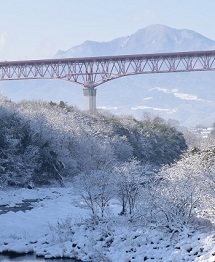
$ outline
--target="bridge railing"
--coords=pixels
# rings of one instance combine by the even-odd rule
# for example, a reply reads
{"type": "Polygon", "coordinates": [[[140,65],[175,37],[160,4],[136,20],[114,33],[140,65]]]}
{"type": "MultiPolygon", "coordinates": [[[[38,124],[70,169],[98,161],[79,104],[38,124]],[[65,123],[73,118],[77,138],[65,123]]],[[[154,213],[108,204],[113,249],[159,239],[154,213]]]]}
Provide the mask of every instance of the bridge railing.
{"type": "Polygon", "coordinates": [[[143,74],[165,73],[180,72],[209,71],[215,70],[215,51],[186,52],[134,55],[114,56],[78,58],[60,59],[36,60],[16,61],[0,62],[0,80],[38,79],[61,79],[80,84],[86,87],[91,87],[93,88],[108,81],[121,77],[130,75],[143,74]]]}

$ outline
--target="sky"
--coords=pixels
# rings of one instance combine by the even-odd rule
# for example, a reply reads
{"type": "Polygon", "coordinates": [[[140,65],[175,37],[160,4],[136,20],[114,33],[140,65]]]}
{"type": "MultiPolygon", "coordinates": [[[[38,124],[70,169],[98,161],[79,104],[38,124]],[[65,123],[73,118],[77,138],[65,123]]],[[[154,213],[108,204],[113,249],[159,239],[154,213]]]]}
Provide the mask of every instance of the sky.
{"type": "Polygon", "coordinates": [[[0,0],[0,61],[52,58],[57,52],[60,49],[65,51],[75,46],[82,44],[85,40],[102,41],[109,41],[118,37],[130,35],[134,33],[140,29],[152,24],[163,24],[178,29],[191,29],[211,39],[215,40],[215,17],[214,13],[215,7],[215,0],[126,0],[108,0],[104,1],[100,0],[0,0]]]}

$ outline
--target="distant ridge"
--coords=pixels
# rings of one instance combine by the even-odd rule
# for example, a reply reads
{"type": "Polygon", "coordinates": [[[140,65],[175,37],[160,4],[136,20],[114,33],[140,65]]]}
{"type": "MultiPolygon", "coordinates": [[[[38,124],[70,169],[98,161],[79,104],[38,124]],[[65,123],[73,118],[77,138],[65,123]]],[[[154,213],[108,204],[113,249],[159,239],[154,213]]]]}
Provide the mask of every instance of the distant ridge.
{"type": "Polygon", "coordinates": [[[171,52],[188,51],[213,50],[215,49],[215,41],[205,37],[202,35],[191,30],[185,29],[176,29],[163,25],[155,24],[139,30],[133,34],[129,36],[121,37],[115,39],[111,41],[106,42],[86,41],[80,45],[73,47],[66,51],[59,50],[56,56],[60,58],[75,57],[102,56],[107,55],[119,55],[128,54],[149,53],[171,52]]]}

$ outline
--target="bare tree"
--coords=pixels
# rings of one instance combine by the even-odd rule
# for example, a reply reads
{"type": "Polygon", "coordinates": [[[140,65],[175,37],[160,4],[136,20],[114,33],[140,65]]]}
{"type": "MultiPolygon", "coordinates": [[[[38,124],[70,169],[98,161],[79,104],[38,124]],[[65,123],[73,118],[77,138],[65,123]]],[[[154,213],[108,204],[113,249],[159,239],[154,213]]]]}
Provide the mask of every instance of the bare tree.
{"type": "Polygon", "coordinates": [[[140,180],[141,172],[141,168],[138,161],[134,160],[129,161],[131,162],[126,162],[118,165],[115,169],[116,178],[117,184],[116,195],[122,206],[122,210],[121,210],[120,214],[124,214],[129,213],[129,215],[132,215],[135,209],[140,190],[141,184],[141,178],[140,180]]]}
{"type": "Polygon", "coordinates": [[[97,170],[99,171],[94,171],[83,173],[78,176],[74,178],[74,184],[77,192],[80,196],[83,202],[84,206],[90,210],[91,216],[94,222],[101,218],[104,218],[108,211],[107,208],[111,199],[113,198],[114,186],[113,180],[111,174],[107,172],[101,171],[97,170]]]}

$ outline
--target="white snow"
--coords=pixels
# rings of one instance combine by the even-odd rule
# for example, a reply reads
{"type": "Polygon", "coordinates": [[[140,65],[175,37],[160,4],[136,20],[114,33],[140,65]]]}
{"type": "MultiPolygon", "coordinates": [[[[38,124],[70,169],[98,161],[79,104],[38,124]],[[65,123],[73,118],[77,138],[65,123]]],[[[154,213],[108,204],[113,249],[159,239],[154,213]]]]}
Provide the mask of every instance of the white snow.
{"type": "Polygon", "coordinates": [[[118,107],[113,107],[101,106],[96,107],[99,109],[106,110],[118,110],[118,107]]]}
{"type": "Polygon", "coordinates": [[[159,111],[171,114],[176,112],[178,110],[176,109],[161,108],[146,106],[137,106],[130,108],[133,110],[138,110],[151,109],[155,111],[159,111]]]}
{"type": "Polygon", "coordinates": [[[154,88],[153,88],[149,91],[156,90],[157,90],[161,92],[169,94],[173,94],[176,97],[183,100],[187,100],[200,101],[207,101],[205,100],[200,98],[199,99],[197,95],[186,93],[180,93],[179,94],[178,89],[174,88],[175,89],[171,89],[156,87],[154,88]]]}
{"type": "Polygon", "coordinates": [[[118,204],[112,200],[110,208],[112,211],[109,219],[98,224],[93,224],[88,220],[89,216],[88,210],[80,207],[80,198],[74,194],[74,190],[72,186],[64,188],[14,189],[0,192],[0,203],[12,206],[20,202],[24,199],[39,199],[38,202],[33,202],[34,208],[26,212],[9,212],[0,216],[0,252],[9,250],[24,253],[33,252],[46,258],[57,257],[75,257],[84,261],[120,261],[124,262],[133,261],[167,261],[171,262],[186,261],[215,261],[215,232],[204,233],[198,232],[193,233],[185,230],[177,236],[168,234],[164,230],[141,226],[135,227],[122,216],[118,216],[119,208],[118,204]]]}
{"type": "MultiPolygon", "coordinates": [[[[161,92],[168,93],[172,93],[173,90],[165,88],[156,87],[149,90],[150,91],[157,90],[161,92]]],[[[174,88],[174,90],[175,90],[175,89],[174,88]]]]}
{"type": "Polygon", "coordinates": [[[195,95],[183,93],[173,93],[175,97],[185,100],[189,100],[202,101],[206,101],[204,99],[200,99],[195,95]]]}
{"type": "Polygon", "coordinates": [[[152,100],[154,98],[152,97],[147,97],[142,100],[152,100]]]}
{"type": "Polygon", "coordinates": [[[122,45],[121,43],[121,48],[124,48],[128,43],[130,39],[130,36],[126,36],[128,37],[124,40],[126,41],[123,41],[122,45]]]}

